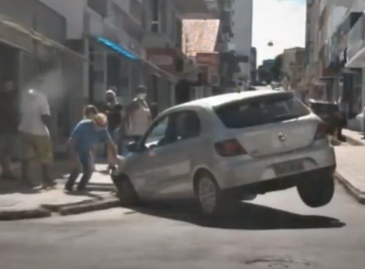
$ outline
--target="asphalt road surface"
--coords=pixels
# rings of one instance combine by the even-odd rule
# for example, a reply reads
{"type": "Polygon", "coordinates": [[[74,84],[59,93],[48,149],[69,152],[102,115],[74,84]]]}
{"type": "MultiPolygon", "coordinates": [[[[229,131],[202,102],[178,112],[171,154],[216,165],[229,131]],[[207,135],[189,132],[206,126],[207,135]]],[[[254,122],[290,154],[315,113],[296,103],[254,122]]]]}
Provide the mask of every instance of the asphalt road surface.
{"type": "Polygon", "coordinates": [[[333,269],[363,269],[365,264],[365,207],[357,203],[345,192],[341,186],[337,186],[336,196],[331,204],[319,209],[310,209],[302,204],[295,189],[275,193],[260,197],[252,203],[244,203],[239,210],[239,216],[223,219],[219,221],[206,221],[193,214],[191,208],[187,209],[176,206],[167,207],[157,206],[142,209],[137,212],[120,209],[115,209],[68,217],[58,217],[27,221],[0,223],[0,269],[38,269],[42,268],[55,269],[136,269],[235,268],[282,268],[297,269],[310,268],[333,269]]]}

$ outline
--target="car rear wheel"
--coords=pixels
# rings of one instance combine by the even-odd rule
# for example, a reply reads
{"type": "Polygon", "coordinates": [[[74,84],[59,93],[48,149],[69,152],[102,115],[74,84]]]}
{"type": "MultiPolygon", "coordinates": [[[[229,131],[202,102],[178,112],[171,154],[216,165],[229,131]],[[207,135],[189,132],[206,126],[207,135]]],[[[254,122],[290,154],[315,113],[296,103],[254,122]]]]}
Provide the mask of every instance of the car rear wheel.
{"type": "Polygon", "coordinates": [[[217,216],[227,212],[227,210],[229,207],[229,200],[222,192],[213,176],[206,172],[203,172],[198,175],[195,186],[195,191],[196,195],[200,208],[201,213],[206,216],[217,216]]]}
{"type": "Polygon", "coordinates": [[[117,195],[122,205],[129,206],[136,205],[140,202],[139,201],[138,195],[133,185],[128,177],[124,175],[120,175],[122,176],[114,177],[113,180],[114,183],[117,188],[117,195]]]}
{"type": "Polygon", "coordinates": [[[299,184],[297,187],[298,192],[301,199],[307,206],[314,208],[324,206],[329,203],[332,199],[335,191],[334,181],[333,177],[325,177],[327,178],[322,178],[311,180],[309,180],[299,184]]]}

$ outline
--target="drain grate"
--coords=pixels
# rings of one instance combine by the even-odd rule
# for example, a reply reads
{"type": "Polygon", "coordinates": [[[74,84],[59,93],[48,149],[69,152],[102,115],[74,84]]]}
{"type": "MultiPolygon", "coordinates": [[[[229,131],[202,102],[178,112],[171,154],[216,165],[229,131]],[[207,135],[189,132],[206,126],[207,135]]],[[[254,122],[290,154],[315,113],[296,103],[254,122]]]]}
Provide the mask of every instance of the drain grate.
{"type": "Polygon", "coordinates": [[[308,261],[304,260],[299,260],[287,258],[257,258],[259,259],[254,259],[246,261],[245,264],[250,265],[255,265],[260,266],[266,268],[275,268],[286,269],[284,268],[293,269],[301,269],[310,268],[312,265],[312,263],[308,261]]]}

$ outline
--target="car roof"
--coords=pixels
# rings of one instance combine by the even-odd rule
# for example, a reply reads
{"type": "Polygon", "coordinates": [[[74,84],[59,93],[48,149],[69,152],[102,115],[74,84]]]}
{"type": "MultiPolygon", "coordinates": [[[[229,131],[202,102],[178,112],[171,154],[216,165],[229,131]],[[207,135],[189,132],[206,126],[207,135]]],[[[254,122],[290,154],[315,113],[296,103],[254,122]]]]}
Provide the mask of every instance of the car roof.
{"type": "Polygon", "coordinates": [[[258,91],[246,91],[234,93],[229,93],[195,100],[179,105],[175,106],[164,111],[163,114],[184,109],[191,108],[206,107],[204,108],[220,106],[231,102],[263,96],[287,94],[288,92],[275,91],[271,90],[260,90],[258,91]]]}

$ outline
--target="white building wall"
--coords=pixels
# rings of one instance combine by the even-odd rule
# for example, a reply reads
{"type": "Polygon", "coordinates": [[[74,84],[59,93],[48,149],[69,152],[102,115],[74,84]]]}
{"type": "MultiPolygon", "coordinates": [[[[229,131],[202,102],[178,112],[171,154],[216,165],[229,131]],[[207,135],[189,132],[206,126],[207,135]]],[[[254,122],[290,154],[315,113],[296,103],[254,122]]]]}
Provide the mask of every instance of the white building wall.
{"type": "Polygon", "coordinates": [[[48,6],[53,9],[66,18],[67,24],[67,39],[81,39],[83,32],[84,10],[86,4],[86,0],[39,0],[48,6]]]}
{"type": "MultiPolygon", "coordinates": [[[[233,2],[232,15],[232,29],[234,36],[232,42],[235,46],[236,53],[239,55],[245,55],[249,57],[251,53],[252,41],[252,36],[253,14],[253,0],[237,0],[233,2]]],[[[248,76],[249,76],[251,71],[250,60],[248,63],[244,63],[240,64],[242,74],[248,76]]]]}

